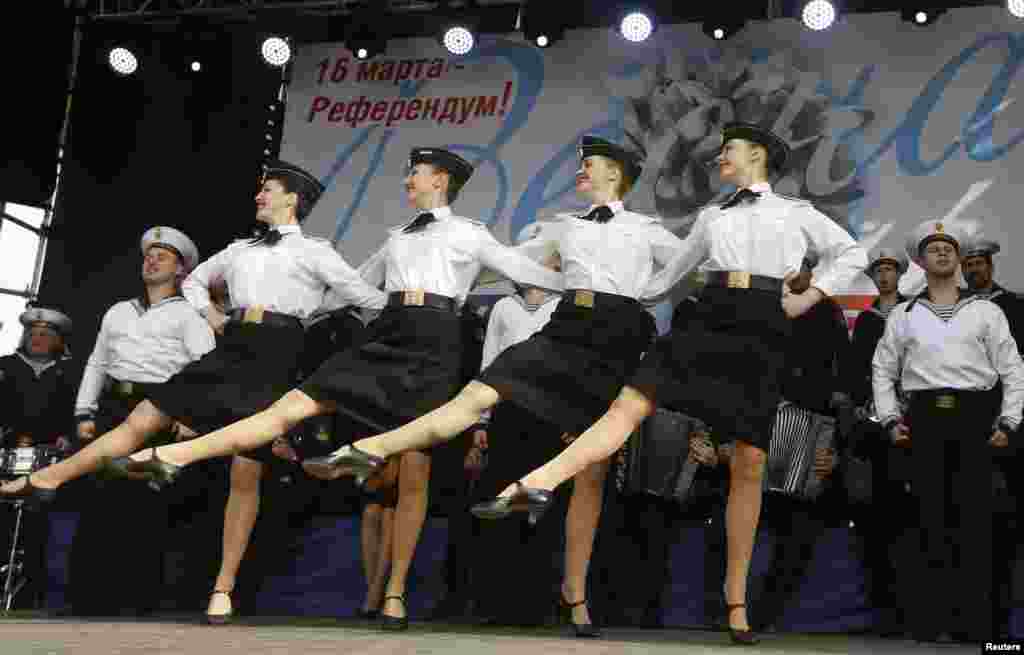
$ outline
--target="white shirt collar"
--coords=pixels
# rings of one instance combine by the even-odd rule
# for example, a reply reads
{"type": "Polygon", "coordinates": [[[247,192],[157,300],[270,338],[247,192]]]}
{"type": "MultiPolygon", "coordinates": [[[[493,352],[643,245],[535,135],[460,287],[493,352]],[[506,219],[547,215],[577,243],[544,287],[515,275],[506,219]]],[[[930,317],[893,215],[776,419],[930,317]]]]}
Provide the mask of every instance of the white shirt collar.
{"type": "Polygon", "coordinates": [[[751,185],[749,188],[752,191],[758,193],[768,191],[768,192],[772,191],[771,183],[766,182],[759,182],[751,185]]]}
{"type": "Polygon", "coordinates": [[[417,212],[416,216],[426,213],[431,213],[437,219],[447,218],[452,216],[453,214],[450,206],[443,206],[429,210],[422,210],[417,212]]]}
{"type": "Polygon", "coordinates": [[[279,232],[283,234],[290,233],[302,233],[301,225],[297,224],[287,224],[274,227],[276,226],[271,226],[271,229],[275,229],[279,232]]]}
{"type": "Polygon", "coordinates": [[[608,206],[612,210],[613,214],[621,213],[624,209],[624,201],[619,200],[608,203],[604,203],[600,205],[595,204],[591,205],[588,211],[592,211],[599,206],[608,206]]]}

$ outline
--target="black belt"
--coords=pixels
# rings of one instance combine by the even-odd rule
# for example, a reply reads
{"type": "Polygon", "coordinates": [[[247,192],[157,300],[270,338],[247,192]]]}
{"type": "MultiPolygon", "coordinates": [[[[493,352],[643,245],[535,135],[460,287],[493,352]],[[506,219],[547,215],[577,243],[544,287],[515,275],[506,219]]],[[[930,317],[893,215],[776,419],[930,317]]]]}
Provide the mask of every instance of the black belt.
{"type": "Polygon", "coordinates": [[[118,397],[125,398],[130,398],[142,394],[143,384],[129,381],[121,381],[108,377],[109,385],[107,388],[108,392],[118,397]]]}
{"type": "Polygon", "coordinates": [[[627,296],[582,289],[572,289],[563,291],[562,300],[579,307],[593,308],[597,305],[605,305],[611,301],[620,305],[625,304],[637,304],[640,302],[635,299],[627,296]]]}
{"type": "Polygon", "coordinates": [[[968,390],[944,388],[942,389],[924,390],[914,391],[909,393],[912,402],[920,403],[924,403],[935,408],[951,410],[959,408],[963,400],[984,394],[992,393],[992,390],[968,390]]]}
{"type": "Polygon", "coordinates": [[[389,293],[387,304],[390,307],[394,307],[417,306],[428,307],[454,312],[456,308],[456,303],[455,299],[445,296],[426,292],[422,290],[405,290],[389,293]]]}
{"type": "Polygon", "coordinates": [[[774,277],[764,276],[738,271],[705,271],[704,275],[707,286],[722,287],[740,289],[750,289],[776,292],[781,293],[783,280],[774,277]]]}
{"type": "Polygon", "coordinates": [[[231,310],[228,315],[229,319],[236,322],[261,324],[278,327],[298,328],[302,328],[302,322],[297,318],[293,316],[265,310],[262,306],[250,306],[231,310]]]}

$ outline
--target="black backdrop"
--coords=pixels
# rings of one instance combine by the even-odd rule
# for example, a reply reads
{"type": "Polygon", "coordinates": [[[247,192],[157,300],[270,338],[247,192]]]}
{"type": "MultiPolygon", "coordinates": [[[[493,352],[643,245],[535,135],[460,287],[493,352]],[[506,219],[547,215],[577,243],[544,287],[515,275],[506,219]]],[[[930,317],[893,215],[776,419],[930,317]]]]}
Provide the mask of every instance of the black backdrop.
{"type": "MultiPolygon", "coordinates": [[[[103,313],[112,304],[141,291],[139,238],[148,227],[160,224],[182,228],[197,244],[204,260],[252,228],[255,210],[253,198],[266,146],[268,106],[276,101],[282,71],[266,66],[259,55],[260,32],[236,24],[226,28],[196,23],[188,26],[85,27],[63,170],[38,302],[65,309],[75,321],[74,352],[83,360],[91,350],[103,313]],[[105,63],[105,50],[114,42],[131,43],[141,57],[137,75],[118,78],[105,63]],[[198,76],[187,69],[189,52],[199,52],[204,68],[198,76]]],[[[275,155],[280,141],[279,122],[269,147],[275,155]]]]}

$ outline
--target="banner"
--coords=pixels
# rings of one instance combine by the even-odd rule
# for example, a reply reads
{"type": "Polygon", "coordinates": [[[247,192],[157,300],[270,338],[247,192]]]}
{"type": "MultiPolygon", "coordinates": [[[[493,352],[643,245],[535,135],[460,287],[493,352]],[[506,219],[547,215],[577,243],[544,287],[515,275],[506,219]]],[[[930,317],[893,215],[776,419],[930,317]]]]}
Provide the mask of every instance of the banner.
{"type": "MultiPolygon", "coordinates": [[[[384,241],[387,229],[410,218],[402,186],[409,150],[417,146],[447,146],[476,164],[476,172],[456,204],[456,212],[485,221],[503,242],[539,217],[585,207],[573,192],[577,139],[586,132],[612,139],[642,153],[645,173],[626,202],[635,210],[660,215],[668,227],[684,237],[701,207],[730,193],[706,164],[713,155],[720,126],[731,119],[769,125],[792,145],[794,165],[775,187],[779,192],[804,196],[870,248],[879,245],[902,247],[907,233],[922,220],[946,217],[1001,241],[1008,256],[997,258],[996,278],[1011,288],[1024,288],[1024,258],[1013,257],[1015,246],[1024,243],[1019,186],[1024,163],[1024,113],[1020,69],[1024,56],[1024,24],[1001,7],[952,9],[924,28],[902,21],[897,13],[848,14],[826,32],[812,32],[793,19],[753,23],[724,43],[709,40],[698,25],[666,25],[645,43],[628,43],[611,30],[574,30],[548,50],[536,49],[518,34],[481,38],[475,50],[465,57],[450,56],[431,38],[389,42],[387,57],[361,63],[340,45],[311,45],[298,53],[289,94],[281,157],[312,170],[329,188],[307,223],[308,231],[332,239],[349,263],[358,264],[384,241]]],[[[872,283],[862,275],[847,292],[853,296],[875,293],[872,283]]],[[[907,276],[908,286],[920,282],[920,269],[907,276]]]]}

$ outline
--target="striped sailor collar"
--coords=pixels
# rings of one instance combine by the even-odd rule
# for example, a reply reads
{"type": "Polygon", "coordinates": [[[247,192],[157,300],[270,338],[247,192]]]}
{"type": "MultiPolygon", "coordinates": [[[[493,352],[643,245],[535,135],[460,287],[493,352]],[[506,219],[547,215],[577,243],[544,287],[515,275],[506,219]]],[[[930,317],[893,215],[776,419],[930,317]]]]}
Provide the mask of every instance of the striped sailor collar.
{"type": "MultiPolygon", "coordinates": [[[[941,318],[941,315],[938,310],[939,307],[948,307],[948,305],[938,305],[932,302],[930,298],[929,291],[926,286],[925,290],[920,293],[907,303],[906,312],[910,312],[916,304],[919,304],[927,309],[937,316],[941,318]]],[[[978,295],[967,289],[958,288],[958,300],[952,307],[951,318],[957,314],[962,309],[973,302],[985,299],[978,295]]]]}

